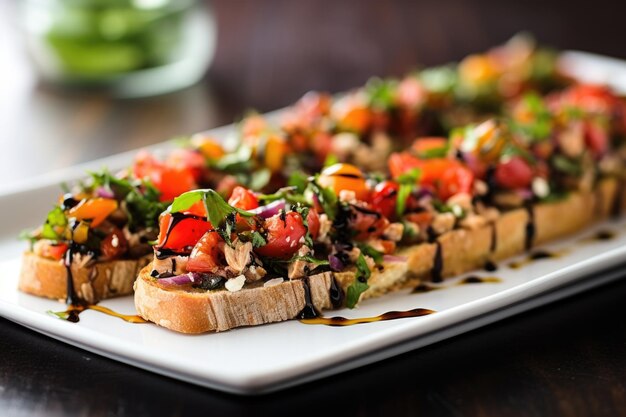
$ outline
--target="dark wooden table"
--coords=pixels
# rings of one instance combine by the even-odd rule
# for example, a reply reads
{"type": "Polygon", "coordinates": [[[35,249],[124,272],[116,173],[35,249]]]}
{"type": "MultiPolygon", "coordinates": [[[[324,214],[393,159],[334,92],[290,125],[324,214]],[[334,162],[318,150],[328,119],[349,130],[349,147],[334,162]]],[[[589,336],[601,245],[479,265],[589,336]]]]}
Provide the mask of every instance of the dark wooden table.
{"type": "MultiPolygon", "coordinates": [[[[577,48],[626,58],[624,7],[607,0],[593,1],[548,2],[444,1],[363,1],[327,2],[277,0],[265,2],[220,0],[212,3],[219,27],[219,43],[213,66],[200,84],[174,94],[137,100],[114,100],[106,96],[65,93],[37,84],[12,29],[11,7],[0,6],[0,43],[0,144],[3,148],[0,167],[0,187],[84,161],[165,140],[174,135],[202,130],[236,120],[248,107],[265,111],[287,105],[309,89],[339,91],[362,84],[370,75],[399,75],[419,63],[427,65],[445,63],[502,41],[523,28],[532,32],[543,42],[562,48],[577,48]]],[[[0,416],[71,415],[83,416],[202,415],[432,415],[617,416],[626,414],[626,279],[399,357],[270,396],[245,398],[227,395],[161,377],[76,349],[0,319],[0,416]]]]}

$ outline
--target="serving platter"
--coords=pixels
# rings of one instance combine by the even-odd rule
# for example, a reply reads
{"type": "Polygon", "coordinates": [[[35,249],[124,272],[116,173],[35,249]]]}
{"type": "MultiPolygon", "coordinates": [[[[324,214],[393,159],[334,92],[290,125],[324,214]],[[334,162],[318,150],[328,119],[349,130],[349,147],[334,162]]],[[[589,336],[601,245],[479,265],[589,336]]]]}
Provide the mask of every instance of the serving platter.
{"type": "MultiPolygon", "coordinates": [[[[436,312],[425,316],[338,327],[308,324],[296,321],[233,330],[221,333],[190,336],[175,333],[152,324],[134,324],[90,309],[81,314],[79,323],[65,322],[47,312],[65,310],[64,303],[35,297],[16,291],[20,264],[19,257],[25,245],[15,238],[21,229],[37,225],[59,193],[58,182],[80,178],[86,169],[95,169],[104,166],[115,169],[129,163],[134,153],[125,153],[0,190],[0,211],[11,214],[0,219],[0,315],[15,322],[59,340],[137,367],[207,387],[239,394],[258,394],[274,391],[348,370],[436,342],[535,307],[623,277],[623,263],[626,258],[626,220],[611,220],[588,229],[577,235],[543,247],[535,259],[526,255],[501,263],[496,272],[476,271],[448,280],[435,287],[406,290],[363,302],[359,308],[325,312],[327,316],[354,318],[374,317],[392,311],[407,311],[422,307],[436,312]]],[[[567,52],[562,60],[577,78],[598,82],[608,79],[619,92],[626,93],[626,63],[579,52],[567,52]]],[[[132,296],[103,301],[100,305],[122,314],[135,314],[132,296]]],[[[210,132],[222,139],[229,134],[230,126],[210,132]]],[[[154,151],[165,150],[173,145],[168,143],[155,146],[154,151]]]]}

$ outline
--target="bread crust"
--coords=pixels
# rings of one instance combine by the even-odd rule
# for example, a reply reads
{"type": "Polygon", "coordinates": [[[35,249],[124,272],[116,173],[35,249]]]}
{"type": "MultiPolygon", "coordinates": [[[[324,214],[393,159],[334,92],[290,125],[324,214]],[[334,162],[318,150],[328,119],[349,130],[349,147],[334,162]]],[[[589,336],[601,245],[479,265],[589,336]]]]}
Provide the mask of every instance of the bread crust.
{"type": "MultiPolygon", "coordinates": [[[[237,327],[283,321],[295,318],[306,305],[305,284],[303,280],[287,280],[279,284],[267,287],[261,286],[233,292],[226,290],[207,292],[191,292],[164,286],[150,276],[151,267],[147,266],[141,272],[135,284],[135,306],[140,316],[161,326],[183,333],[201,333],[211,331],[222,331],[237,327]]],[[[329,309],[332,305],[329,295],[332,278],[330,271],[308,277],[311,300],[317,310],[329,309]]]]}
{"type": "MultiPolygon", "coordinates": [[[[383,270],[374,270],[368,282],[370,288],[362,294],[362,299],[374,297],[398,289],[416,285],[422,280],[431,279],[438,244],[442,261],[441,277],[449,277],[483,267],[487,260],[497,261],[522,253],[527,249],[527,230],[530,223],[534,231],[530,243],[535,246],[574,233],[595,222],[609,217],[616,206],[623,210],[626,206],[626,193],[618,192],[619,183],[613,179],[607,179],[600,182],[595,191],[573,193],[563,200],[557,202],[537,204],[530,208],[521,208],[502,213],[495,222],[476,229],[455,229],[439,237],[435,243],[424,243],[408,247],[399,251],[398,255],[405,257],[405,261],[383,263],[383,270]],[[624,199],[620,207],[616,205],[615,201],[620,196],[624,199]]],[[[207,292],[191,292],[164,286],[150,276],[151,267],[147,266],[141,272],[135,284],[135,306],[142,317],[164,327],[183,333],[198,333],[226,330],[237,327],[282,321],[296,318],[305,306],[305,288],[302,280],[287,280],[280,284],[269,287],[245,288],[235,293],[224,290],[207,292]]],[[[328,272],[309,277],[313,305],[320,311],[333,307],[328,296],[333,278],[345,290],[354,282],[355,273],[350,271],[335,273],[328,272]]]]}
{"type": "MultiPolygon", "coordinates": [[[[151,261],[153,255],[147,255],[135,260],[117,260],[101,262],[95,262],[82,266],[73,261],[71,269],[75,293],[78,298],[90,304],[96,303],[103,299],[132,294],[133,284],[140,270],[151,261]]],[[[32,252],[26,252],[23,254],[18,286],[21,291],[38,296],[66,301],[67,295],[67,283],[68,275],[67,270],[62,261],[57,261],[41,257],[32,252]]]]}

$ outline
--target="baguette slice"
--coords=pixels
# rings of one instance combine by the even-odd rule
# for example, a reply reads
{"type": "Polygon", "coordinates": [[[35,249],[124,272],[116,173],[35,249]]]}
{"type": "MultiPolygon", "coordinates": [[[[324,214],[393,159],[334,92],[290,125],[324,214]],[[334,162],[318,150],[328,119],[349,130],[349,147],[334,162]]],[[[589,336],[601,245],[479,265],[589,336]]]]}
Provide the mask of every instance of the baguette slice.
{"type": "MultiPolygon", "coordinates": [[[[117,260],[102,262],[95,262],[82,266],[76,261],[72,263],[71,270],[75,294],[79,299],[89,304],[94,304],[104,299],[132,294],[133,284],[140,270],[151,261],[152,255],[147,255],[135,260],[117,260]]],[[[38,296],[65,301],[67,296],[68,271],[62,261],[57,261],[41,257],[31,252],[25,252],[23,255],[18,287],[21,291],[38,296]]]]}
{"type": "MultiPolygon", "coordinates": [[[[559,202],[538,204],[529,209],[521,208],[503,213],[494,223],[473,229],[456,229],[439,237],[435,243],[423,243],[402,249],[398,254],[407,258],[402,262],[385,262],[382,270],[374,270],[368,282],[370,288],[363,294],[362,299],[378,296],[391,291],[417,285],[420,281],[432,278],[433,274],[449,277],[483,267],[488,260],[497,261],[525,252],[528,243],[538,245],[574,233],[595,222],[609,217],[616,207],[625,208],[626,201],[616,202],[617,197],[624,200],[626,196],[617,180],[607,179],[599,183],[595,191],[573,193],[559,202]]],[[[286,280],[279,284],[266,287],[261,283],[246,286],[238,292],[187,290],[164,285],[149,275],[152,269],[149,264],[141,272],[135,284],[135,307],[143,318],[169,329],[184,333],[199,333],[226,330],[242,326],[250,326],[298,318],[306,305],[306,283],[302,280],[286,280]]],[[[328,272],[308,277],[312,305],[319,311],[333,308],[330,296],[333,279],[345,291],[355,280],[354,270],[337,273],[328,272]]]]}

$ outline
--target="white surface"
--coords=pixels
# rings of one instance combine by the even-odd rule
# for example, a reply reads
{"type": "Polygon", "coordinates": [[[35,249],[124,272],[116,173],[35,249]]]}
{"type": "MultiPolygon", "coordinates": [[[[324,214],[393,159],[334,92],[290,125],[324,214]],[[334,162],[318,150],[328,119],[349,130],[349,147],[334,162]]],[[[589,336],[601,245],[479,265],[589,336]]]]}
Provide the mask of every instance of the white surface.
{"type": "MultiPolygon", "coordinates": [[[[271,391],[347,370],[435,342],[620,277],[619,270],[589,278],[592,274],[618,267],[626,258],[626,222],[608,222],[595,228],[615,231],[616,236],[613,240],[590,242],[581,238],[593,234],[593,228],[576,237],[547,246],[553,249],[567,249],[569,253],[559,258],[536,261],[518,270],[510,269],[504,262],[496,273],[478,272],[480,276],[498,276],[503,282],[453,286],[455,280],[446,281],[447,289],[414,295],[407,291],[364,302],[358,309],[336,311],[331,314],[352,317],[374,316],[392,310],[407,310],[420,307],[436,310],[435,315],[344,327],[308,325],[295,321],[196,336],[181,335],[150,324],[133,324],[93,311],[82,312],[80,323],[74,324],[46,315],[47,310],[62,311],[64,304],[19,293],[16,288],[20,253],[25,245],[14,238],[21,229],[39,224],[59,192],[56,184],[62,180],[78,178],[85,167],[63,171],[0,193],[0,212],[11,215],[0,216],[0,315],[42,333],[93,352],[139,367],[193,383],[230,392],[251,394],[271,391]]],[[[132,296],[100,303],[120,313],[134,314],[132,296]]],[[[107,164],[110,168],[121,167],[131,159],[129,153],[88,164],[93,169],[107,164]]],[[[217,135],[227,134],[229,128],[223,128],[217,135]]]]}

